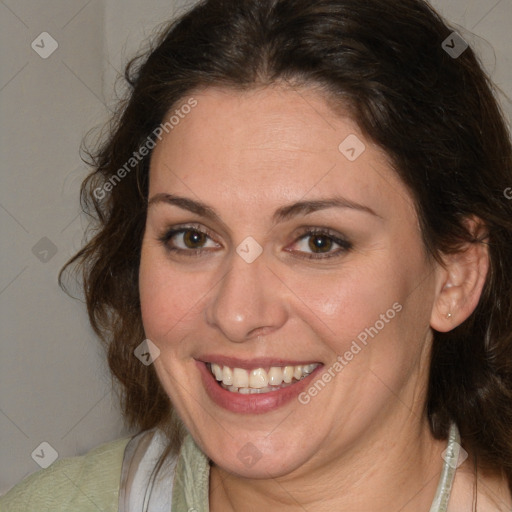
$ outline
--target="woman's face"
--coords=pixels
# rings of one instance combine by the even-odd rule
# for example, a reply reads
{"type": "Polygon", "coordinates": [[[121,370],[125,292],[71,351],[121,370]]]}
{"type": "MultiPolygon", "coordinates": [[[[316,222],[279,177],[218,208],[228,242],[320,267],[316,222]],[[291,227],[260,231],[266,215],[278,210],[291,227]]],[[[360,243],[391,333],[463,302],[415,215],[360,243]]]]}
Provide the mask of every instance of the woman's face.
{"type": "Polygon", "coordinates": [[[196,106],[182,110],[178,121],[156,146],[151,160],[148,214],[140,264],[140,294],[145,334],[161,351],[154,363],[159,379],[196,442],[220,467],[239,475],[258,478],[313,470],[357,454],[360,447],[373,439],[388,440],[423,423],[430,340],[430,321],[436,289],[436,270],[426,257],[411,196],[389,165],[384,153],[365,139],[352,119],[335,114],[316,91],[275,86],[243,93],[212,88],[194,95],[196,106]]]}

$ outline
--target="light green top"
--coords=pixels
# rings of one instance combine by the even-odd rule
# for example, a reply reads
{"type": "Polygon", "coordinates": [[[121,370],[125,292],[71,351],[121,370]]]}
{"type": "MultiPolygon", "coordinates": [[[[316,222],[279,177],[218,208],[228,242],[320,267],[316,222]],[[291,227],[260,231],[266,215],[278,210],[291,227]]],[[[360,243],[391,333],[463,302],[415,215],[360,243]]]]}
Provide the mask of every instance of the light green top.
{"type": "MultiPolygon", "coordinates": [[[[41,470],[29,476],[0,498],[0,512],[118,512],[121,471],[125,449],[131,438],[127,437],[100,445],[82,456],[64,458],[56,461],[49,468],[41,470]]],[[[177,463],[172,494],[172,511],[186,512],[192,509],[196,512],[207,512],[209,508],[208,501],[209,477],[209,460],[197,446],[190,435],[186,435],[181,448],[177,463]]]]}
{"type": "Polygon", "coordinates": [[[82,456],[61,459],[56,461],[49,467],[32,474],[15,486],[6,494],[0,498],[0,512],[117,512],[120,475],[125,446],[130,441],[129,437],[100,445],[82,456]]]}
{"type": "Polygon", "coordinates": [[[209,512],[209,488],[210,466],[209,460],[197,446],[192,437],[188,433],[183,442],[177,464],[174,480],[172,502],[172,511],[181,512],[209,512]]]}

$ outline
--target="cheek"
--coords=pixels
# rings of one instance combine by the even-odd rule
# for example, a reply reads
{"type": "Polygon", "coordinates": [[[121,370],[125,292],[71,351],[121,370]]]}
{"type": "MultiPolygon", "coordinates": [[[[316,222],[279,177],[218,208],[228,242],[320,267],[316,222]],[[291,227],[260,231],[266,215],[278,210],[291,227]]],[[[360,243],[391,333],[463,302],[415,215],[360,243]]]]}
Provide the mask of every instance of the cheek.
{"type": "Polygon", "coordinates": [[[429,319],[427,290],[417,286],[426,270],[419,258],[416,262],[409,251],[407,262],[405,256],[388,254],[376,259],[376,264],[361,264],[347,265],[342,271],[320,277],[299,279],[290,277],[290,286],[300,299],[295,306],[301,310],[298,314],[313,332],[313,336],[327,348],[331,360],[337,360],[339,364],[333,368],[335,374],[342,372],[344,377],[337,382],[341,387],[354,385],[358,381],[362,395],[364,390],[369,394],[377,392],[380,401],[387,392],[381,381],[386,382],[390,389],[399,389],[416,365],[417,358],[421,355],[429,319]]]}
{"type": "Polygon", "coordinates": [[[182,333],[188,319],[195,314],[201,306],[201,299],[205,293],[204,277],[194,273],[181,273],[173,271],[161,248],[143,244],[142,248],[139,275],[139,287],[142,318],[146,336],[159,346],[170,337],[174,338],[182,333]]]}
{"type": "Polygon", "coordinates": [[[346,266],[341,270],[310,276],[295,276],[289,275],[287,283],[299,299],[295,306],[301,310],[300,314],[324,339],[329,340],[332,349],[340,353],[360,334],[380,320],[382,314],[392,317],[397,313],[392,307],[406,295],[404,277],[391,266],[382,260],[377,264],[367,265],[355,264],[346,266]]]}

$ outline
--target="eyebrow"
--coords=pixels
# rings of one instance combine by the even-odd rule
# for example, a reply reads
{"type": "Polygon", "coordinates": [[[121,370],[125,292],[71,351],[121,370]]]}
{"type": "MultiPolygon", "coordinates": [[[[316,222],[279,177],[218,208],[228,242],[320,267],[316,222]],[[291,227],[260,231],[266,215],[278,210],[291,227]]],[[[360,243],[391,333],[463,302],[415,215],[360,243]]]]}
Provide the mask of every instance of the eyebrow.
{"type": "MultiPolygon", "coordinates": [[[[339,196],[318,200],[301,201],[288,205],[282,206],[275,211],[272,217],[272,222],[274,225],[300,215],[306,215],[321,210],[332,208],[345,208],[354,210],[369,214],[379,218],[383,218],[369,207],[339,196]]],[[[173,205],[219,223],[224,224],[217,212],[211,207],[204,203],[183,197],[165,193],[157,193],[148,202],[148,207],[161,203],[173,205]]]]}

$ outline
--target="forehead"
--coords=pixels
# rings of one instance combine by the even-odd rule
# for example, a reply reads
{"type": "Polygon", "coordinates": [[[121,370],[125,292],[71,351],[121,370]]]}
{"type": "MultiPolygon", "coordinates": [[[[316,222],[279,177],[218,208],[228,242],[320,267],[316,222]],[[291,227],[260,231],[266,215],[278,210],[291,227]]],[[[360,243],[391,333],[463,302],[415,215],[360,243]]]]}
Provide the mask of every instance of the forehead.
{"type": "MultiPolygon", "coordinates": [[[[198,103],[163,137],[154,150],[151,161],[150,194],[161,192],[186,192],[202,196],[241,201],[248,207],[252,202],[261,209],[263,197],[270,206],[281,206],[285,201],[322,198],[332,192],[342,194],[354,201],[371,203],[375,210],[394,204],[399,211],[398,201],[409,214],[412,204],[410,196],[391,166],[385,153],[365,138],[354,121],[347,115],[334,111],[319,93],[311,89],[297,89],[287,86],[275,86],[245,91],[211,88],[190,95],[198,103]]],[[[187,97],[177,104],[169,115],[190,99],[187,97]]]]}

